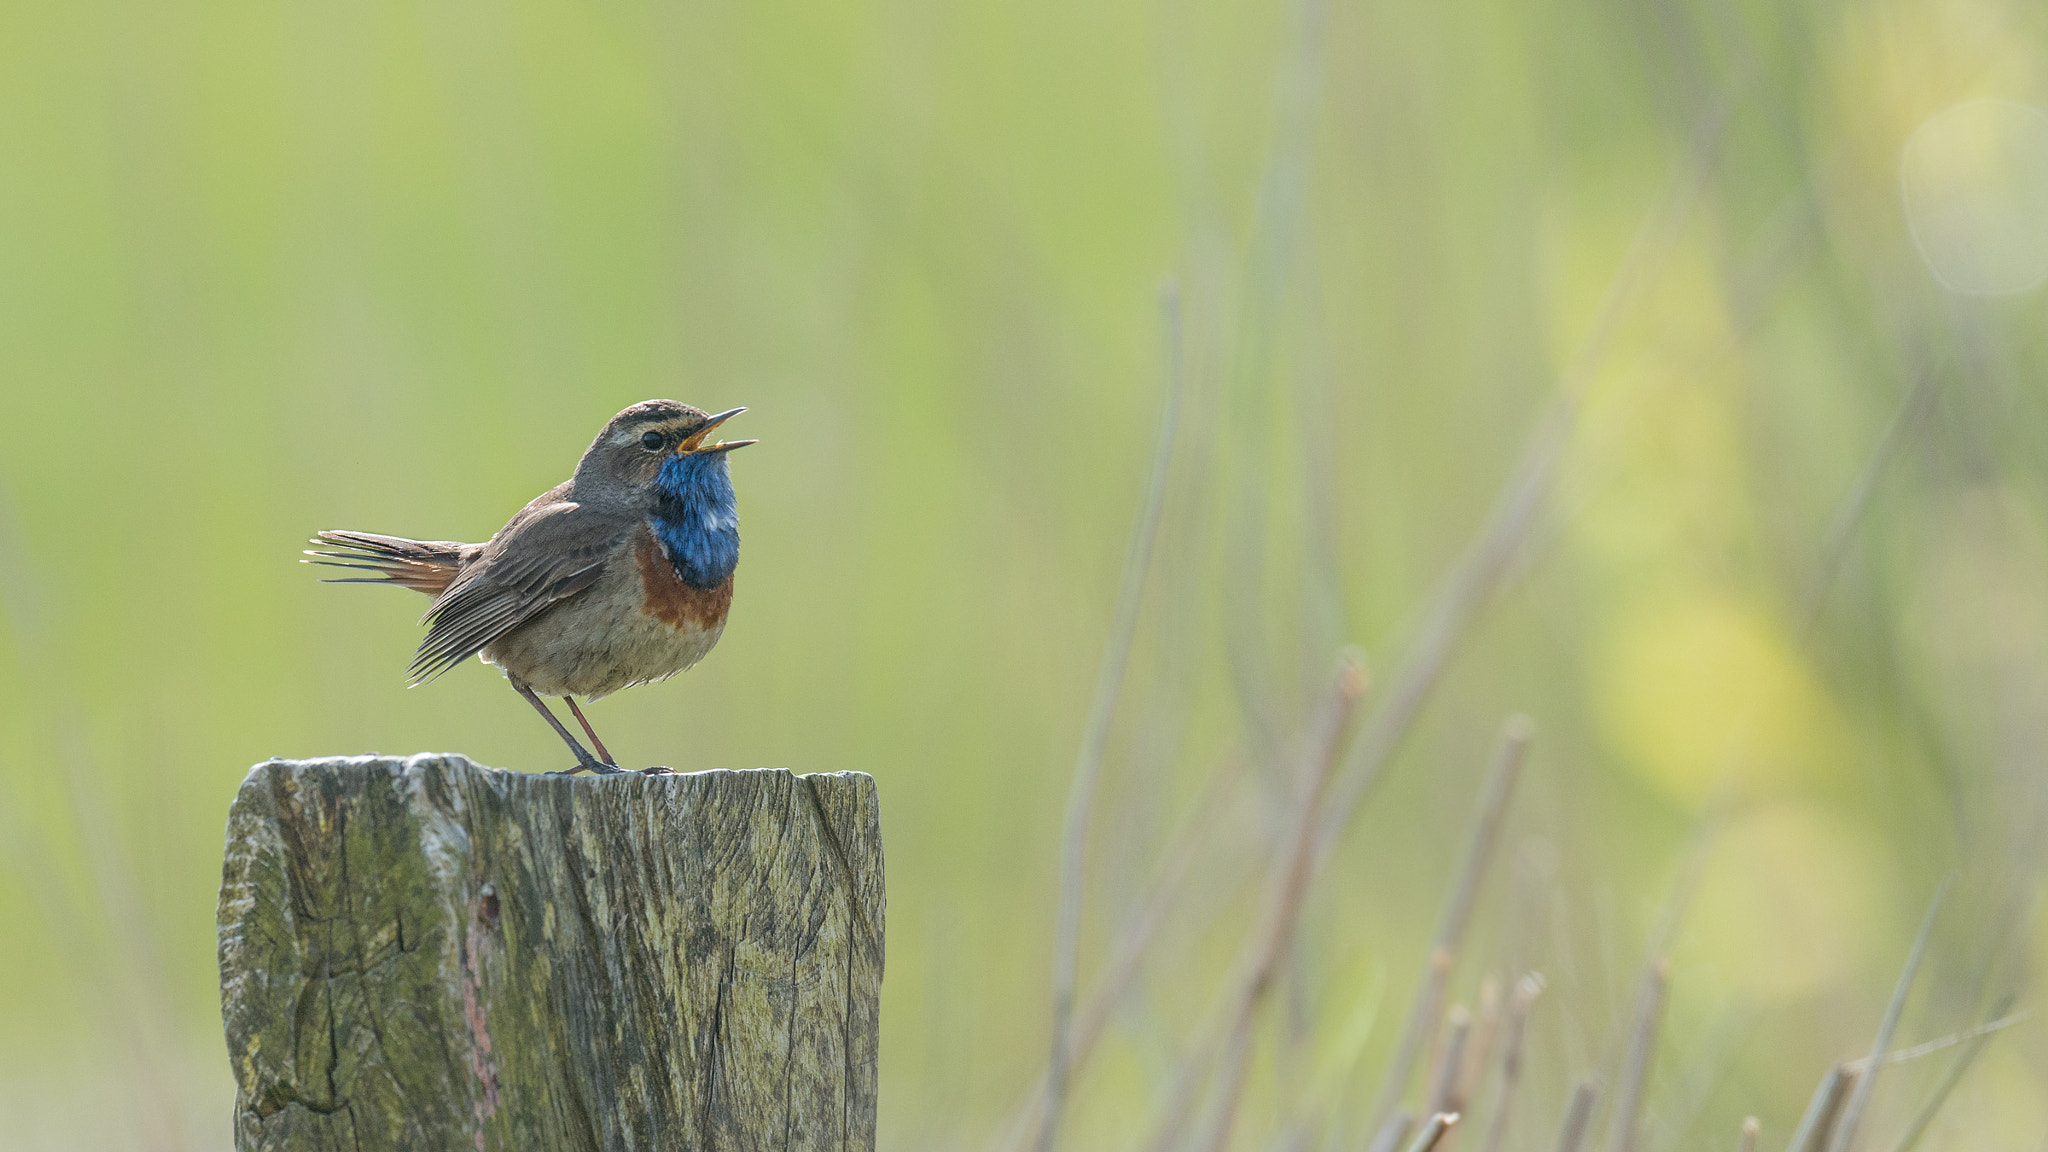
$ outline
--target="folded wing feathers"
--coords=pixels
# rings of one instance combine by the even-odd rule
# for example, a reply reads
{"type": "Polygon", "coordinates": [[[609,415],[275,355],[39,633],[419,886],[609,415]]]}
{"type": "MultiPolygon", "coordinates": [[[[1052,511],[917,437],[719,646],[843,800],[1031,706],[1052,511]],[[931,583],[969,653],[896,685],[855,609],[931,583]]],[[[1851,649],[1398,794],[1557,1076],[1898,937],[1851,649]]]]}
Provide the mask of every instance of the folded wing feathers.
{"type": "Polygon", "coordinates": [[[516,597],[502,595],[458,616],[437,616],[434,625],[408,670],[409,682],[416,685],[432,679],[473,656],[500,634],[520,621],[526,614],[516,597]]]}
{"type": "Polygon", "coordinates": [[[424,541],[354,531],[321,531],[313,543],[327,547],[308,551],[309,563],[375,573],[371,576],[331,578],[331,582],[398,584],[436,597],[421,622],[430,628],[407,672],[414,686],[436,677],[478,653],[500,635],[564,597],[582,590],[597,578],[632,519],[622,518],[592,531],[593,523],[575,504],[540,505],[539,500],[488,545],[424,541]],[[521,547],[507,549],[507,534],[521,535],[521,547]]]}
{"type": "Polygon", "coordinates": [[[487,572],[453,587],[433,606],[423,620],[431,626],[407,674],[415,686],[434,678],[478,653],[498,636],[558,600],[588,586],[603,569],[607,547],[585,549],[544,562],[510,566],[506,572],[487,572]]]}

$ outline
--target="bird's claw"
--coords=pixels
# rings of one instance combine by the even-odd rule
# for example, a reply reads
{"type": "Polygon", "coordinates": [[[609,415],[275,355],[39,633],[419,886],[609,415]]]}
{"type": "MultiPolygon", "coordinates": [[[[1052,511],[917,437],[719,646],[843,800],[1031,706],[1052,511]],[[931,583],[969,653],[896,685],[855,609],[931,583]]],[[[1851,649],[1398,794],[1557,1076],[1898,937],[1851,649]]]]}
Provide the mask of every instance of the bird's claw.
{"type": "Polygon", "coordinates": [[[640,774],[651,776],[676,774],[674,770],[668,766],[656,765],[640,770],[640,774]]]}
{"type": "Polygon", "coordinates": [[[543,775],[571,777],[586,771],[596,775],[628,774],[628,771],[616,765],[592,759],[590,762],[580,764],[570,769],[548,772],[543,775]]]}

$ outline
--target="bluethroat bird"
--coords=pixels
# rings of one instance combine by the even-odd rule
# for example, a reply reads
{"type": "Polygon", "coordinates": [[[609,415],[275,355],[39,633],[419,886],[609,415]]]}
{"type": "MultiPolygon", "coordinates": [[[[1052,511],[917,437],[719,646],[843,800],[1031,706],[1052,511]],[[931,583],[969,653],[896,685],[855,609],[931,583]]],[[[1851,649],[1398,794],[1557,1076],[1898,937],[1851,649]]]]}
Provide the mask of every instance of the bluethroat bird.
{"type": "Polygon", "coordinates": [[[710,414],[690,405],[659,399],[637,403],[614,416],[586,450],[570,479],[531,501],[485,544],[418,540],[352,531],[319,531],[309,562],[374,573],[331,581],[391,584],[429,594],[434,600],[421,621],[429,628],[408,671],[412,685],[425,683],[475,655],[496,666],[576,754],[575,772],[621,773],[573,697],[595,700],[623,688],[664,679],[699,662],[719,640],[731,603],[740,542],[727,454],[756,440],[706,442],[712,432],[744,408],[710,414]],[[597,752],[586,751],[540,697],[561,696],[597,752]]]}

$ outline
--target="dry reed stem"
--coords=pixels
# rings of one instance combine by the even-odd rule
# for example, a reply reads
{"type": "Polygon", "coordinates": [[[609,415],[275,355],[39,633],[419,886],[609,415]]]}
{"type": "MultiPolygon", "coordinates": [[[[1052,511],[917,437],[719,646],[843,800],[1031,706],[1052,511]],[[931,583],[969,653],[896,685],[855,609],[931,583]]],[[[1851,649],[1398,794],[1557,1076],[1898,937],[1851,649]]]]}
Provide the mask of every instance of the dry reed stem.
{"type": "Polygon", "coordinates": [[[1220,769],[1192,819],[1169,848],[1155,886],[1120,936],[1096,989],[1079,1011],[1070,1050],[1070,1070],[1088,1056],[1139,969],[1145,953],[1181,890],[1202,850],[1212,846],[1209,838],[1227,809],[1226,801],[1244,766],[1242,758],[1233,757],[1220,769]]]}
{"type": "MultiPolygon", "coordinates": [[[[1593,329],[1563,376],[1552,410],[1536,426],[1481,528],[1441,584],[1418,637],[1396,677],[1386,703],[1367,720],[1331,787],[1333,798],[1317,828],[1308,879],[1312,879],[1431,693],[1462,633],[1508,569],[1549,490],[1576,417],[1583,390],[1606,360],[1621,314],[1669,254],[1707,178],[1733,106],[1735,91],[1731,86],[1696,121],[1686,155],[1658,203],[1646,217],[1608,289],[1593,329]]],[[[1184,1108],[1195,1077],[1188,1070],[1206,1061],[1205,1044],[1190,1055],[1170,1096],[1167,1127],[1177,1131],[1176,1111],[1184,1108]]],[[[1409,1074],[1416,1054],[1408,1053],[1409,1074]]]]}
{"type": "MultiPolygon", "coordinates": [[[[1886,429],[1847,492],[1834,508],[1812,579],[1807,584],[1796,613],[1794,635],[1802,648],[1810,643],[1827,596],[1846,559],[1853,532],[1865,514],[1877,482],[1893,457],[1926,423],[1942,383],[1936,374],[1924,368],[1916,372],[1913,386],[1895,410],[1886,429]]],[[[1652,955],[1666,952],[1705,867],[1714,837],[1735,806],[1731,772],[1739,739],[1726,739],[1715,768],[1707,811],[1689,845],[1660,924],[1653,936],[1652,955]]],[[[1733,731],[1742,731],[1754,722],[1753,705],[1734,723],[1733,731]]]]}
{"type": "Polygon", "coordinates": [[[1991,1012],[1992,1022],[1973,1030],[1966,1045],[1946,1072],[1905,1132],[1894,1146],[1893,1152],[1911,1152],[1930,1126],[1943,1105],[1998,1029],[1992,1025],[2001,1020],[2016,1019],[2006,1015],[2016,998],[2011,992],[2002,996],[1991,1012]]]}
{"type": "Polygon", "coordinates": [[[1393,1152],[1401,1146],[1413,1124],[1413,1117],[1405,1110],[1397,1109],[1379,1128],[1371,1142],[1367,1147],[1367,1152],[1393,1152]]]}
{"type": "Polygon", "coordinates": [[[1368,716],[1339,776],[1328,813],[1319,832],[1319,853],[1329,852],[1421,711],[1467,627],[1500,584],[1547,498],[1577,418],[1585,389],[1605,364],[1623,315],[1669,256],[1711,171],[1733,107],[1737,87],[1730,85],[1700,113],[1682,159],[1657,202],[1643,220],[1606,291],[1592,328],[1562,375],[1554,402],[1532,431],[1480,528],[1437,588],[1409,654],[1388,685],[1383,703],[1368,716]]]}
{"type": "MultiPolygon", "coordinates": [[[[1368,681],[1356,654],[1347,651],[1339,660],[1325,705],[1317,710],[1314,727],[1304,743],[1303,787],[1297,806],[1292,834],[1275,872],[1263,931],[1254,939],[1241,982],[1228,1014],[1230,1042],[1226,1052],[1233,1059],[1221,1081],[1210,1137],[1201,1145],[1211,1152],[1220,1152],[1228,1143],[1242,1093],[1255,1015],[1269,992],[1292,944],[1313,866],[1316,818],[1338,763],[1343,737],[1368,681]]],[[[1178,1126],[1169,1116],[1168,1130],[1178,1126]]],[[[1154,1146],[1172,1147],[1171,1141],[1154,1146]]]]}
{"type": "Polygon", "coordinates": [[[1473,1022],[1470,1012],[1462,1005],[1454,1005],[1446,1017],[1447,1037],[1440,1052],[1425,1098],[1425,1112],[1432,1114],[1461,1113],[1463,1104],[1458,1094],[1458,1080],[1464,1061],[1464,1054],[1471,1037],[1473,1022]]]}
{"type": "MultiPolygon", "coordinates": [[[[1454,1090],[1455,1098],[1463,1104],[1468,1104],[1475,1099],[1500,1032],[1503,1017],[1502,986],[1500,976],[1491,973],[1482,979],[1479,995],[1479,1009],[1475,1017],[1471,1039],[1467,1045],[1454,1090]]],[[[1464,1112],[1462,1105],[1457,1111],[1464,1112]]]]}
{"type": "MultiPolygon", "coordinates": [[[[1212,1027],[1226,1027],[1226,1036],[1236,1036],[1241,1018],[1255,1011],[1270,986],[1275,970],[1290,944],[1313,858],[1313,818],[1335,768],[1345,731],[1366,688],[1366,676],[1355,652],[1347,650],[1341,657],[1325,702],[1315,710],[1310,732],[1303,741],[1303,787],[1293,843],[1286,845],[1270,884],[1273,889],[1264,905],[1269,912],[1260,932],[1248,940],[1243,972],[1212,1027]]],[[[1218,1040],[1210,1035],[1194,1043],[1177,1067],[1158,1129],[1146,1145],[1158,1152],[1178,1148],[1218,1040]]],[[[1219,1092],[1211,1133],[1227,1142],[1227,1129],[1236,1109],[1232,1086],[1225,1084],[1219,1092]]]]}
{"type": "Polygon", "coordinates": [[[1842,500],[1837,504],[1824,535],[1820,557],[1803,600],[1794,636],[1802,644],[1808,641],[1818,624],[1827,593],[1845,563],[1854,534],[1891,459],[1925,426],[1940,392],[1943,376],[1923,365],[1915,371],[1912,384],[1842,500]]]}
{"type": "Polygon", "coordinates": [[[1512,1105],[1521,1075],[1528,1017],[1544,985],[1539,975],[1530,972],[1518,980],[1514,994],[1509,1003],[1502,1046],[1501,1085],[1483,1144],[1480,1152],[1499,1152],[1503,1142],[1512,1105]]]}
{"type": "Polygon", "coordinates": [[[1062,836],[1061,877],[1054,957],[1052,1038],[1045,1117],[1037,1142],[1038,1152],[1050,1152],[1057,1144],[1058,1120],[1067,1088],[1070,1037],[1077,970],[1082,875],[1087,831],[1104,749],[1135,636],[1153,548],[1163,508],[1182,394],[1180,310],[1177,291],[1170,283],[1161,289],[1162,324],[1166,347],[1166,387],[1154,453],[1141,512],[1128,543],[1112,625],[1071,783],[1062,836]]]}
{"type": "Polygon", "coordinates": [[[1845,1064],[1837,1064],[1831,1068],[1816,1089],[1798,1127],[1787,1147],[1787,1152],[1819,1152],[1823,1148],[1844,1100],[1858,1073],[1845,1064]]]}
{"type": "MultiPolygon", "coordinates": [[[[1832,513],[1813,576],[1808,582],[1796,611],[1794,636],[1802,650],[1810,643],[1828,594],[1845,562],[1855,529],[1867,511],[1875,486],[1893,457],[1925,426],[1942,382],[1937,374],[1924,367],[1916,371],[1913,385],[1893,413],[1885,431],[1832,513]]],[[[1706,864],[1714,837],[1735,806],[1731,771],[1741,739],[1726,737],[1715,767],[1707,812],[1700,822],[1654,938],[1653,954],[1666,950],[1706,864]]],[[[1744,732],[1755,722],[1753,701],[1731,726],[1730,732],[1744,732]]]]}
{"type": "MultiPolygon", "coordinates": [[[[1122,930],[1099,982],[1076,1012],[1070,1036],[1068,1069],[1070,1079],[1086,1062],[1140,970],[1147,950],[1181,891],[1199,855],[1211,845],[1210,837],[1227,808],[1226,802],[1245,765],[1240,755],[1226,758],[1205,786],[1193,812],[1166,850],[1154,884],[1122,930]]],[[[989,1148],[1006,1152],[1022,1147],[1045,1121],[1050,1069],[1041,1069],[1030,1095],[1006,1128],[1007,1135],[991,1140],[989,1148]]]]}
{"type": "Polygon", "coordinates": [[[1533,723],[1525,716],[1516,715],[1505,721],[1501,744],[1482,789],[1463,858],[1443,906],[1428,956],[1429,970],[1414,1000],[1399,1044],[1367,1123],[1377,1125],[1405,1093],[1415,1065],[1433,1041],[1445,990],[1491,860],[1508,803],[1533,737],[1533,723]]]}
{"type": "Polygon", "coordinates": [[[1227,1146],[1248,1073],[1252,1039],[1253,1013],[1247,1012],[1235,1021],[1224,1052],[1223,1064],[1218,1076],[1219,1091],[1216,1117],[1210,1125],[1208,1137],[1200,1146],[1207,1152],[1221,1152],[1227,1146]]]}
{"type": "Polygon", "coordinates": [[[1642,1096],[1655,1047],[1659,1025],[1668,989],[1668,961],[1660,957],[1649,967],[1639,993],[1630,1045],[1621,1073],[1614,1111],[1609,1126],[1607,1152],[1634,1152],[1637,1142],[1637,1125],[1642,1096]]]}
{"type": "Polygon", "coordinates": [[[1244,608],[1224,615],[1223,632],[1226,665],[1255,755],[1267,767],[1284,763],[1281,710],[1263,649],[1265,616],[1251,607],[1263,603],[1265,512],[1267,506],[1266,427],[1273,405],[1264,388],[1271,365],[1279,309],[1304,228],[1326,16],[1326,0],[1295,0],[1293,40],[1277,66],[1272,143],[1262,170],[1242,314],[1225,398],[1234,432],[1234,503],[1226,515],[1231,547],[1223,575],[1225,597],[1244,608]]]}
{"type": "Polygon", "coordinates": [[[1206,1081],[1208,1067],[1221,1041],[1205,1030],[1190,1046],[1189,1050],[1176,1065],[1158,1127],[1145,1146],[1153,1152],[1173,1152],[1181,1143],[1184,1129],[1197,1102],[1199,1090],[1206,1081]]]}
{"type": "Polygon", "coordinates": [[[1569,1102],[1555,1146],[1555,1152],[1579,1152],[1583,1145],[1589,1128],[1597,1092],[1593,1082],[1588,1080],[1578,1083],[1569,1102]]]}
{"type": "Polygon", "coordinates": [[[1369,1122],[1376,1123],[1376,1118],[1389,1114],[1405,1092],[1415,1066],[1435,1041],[1450,975],[1454,967],[1454,955],[1439,947],[1433,947],[1427,959],[1427,971],[1411,1005],[1409,1018],[1383,1082],[1369,1122]]]}
{"type": "MultiPolygon", "coordinates": [[[[1888,1065],[1903,1063],[1928,1056],[1951,1047],[1991,1035],[2029,1019],[2033,1015],[2031,1011],[2007,1012],[2015,997],[2008,992],[1998,1003],[2001,1007],[1994,1010],[1994,1018],[1974,1027],[1903,1049],[1896,1049],[1886,1054],[1881,1063],[1888,1065]]],[[[1868,1056],[1849,1062],[1851,1067],[1860,1070],[1870,1063],[1868,1056]]]]}
{"type": "Polygon", "coordinates": [[[1931,901],[1897,984],[1873,1045],[1869,1060],[1858,1080],[1827,1147],[1830,1152],[1850,1152],[1858,1125],[1872,1093],[1885,1054],[1889,1049],[1912,985],[1923,959],[1939,912],[1949,887],[1949,881],[1945,879],[1931,901]]]}
{"type": "Polygon", "coordinates": [[[1437,1111],[1409,1147],[1408,1152],[1433,1152],[1453,1129],[1460,1119],[1459,1113],[1437,1111]]]}
{"type": "MultiPolygon", "coordinates": [[[[1706,131],[1706,122],[1713,121],[1717,117],[1706,117],[1702,123],[1702,133],[1696,133],[1696,146],[1700,146],[1700,143],[1712,143],[1712,139],[1716,139],[1720,130],[1720,126],[1717,122],[1712,125],[1712,131],[1706,131]]],[[[1359,763],[1362,758],[1361,752],[1354,752],[1354,756],[1348,760],[1348,765],[1346,765],[1346,779],[1350,779],[1354,773],[1350,773],[1350,767],[1359,763]]],[[[1333,816],[1342,816],[1348,812],[1348,807],[1339,805],[1340,806],[1333,806],[1337,812],[1333,812],[1333,816]]],[[[1389,709],[1393,709],[1394,700],[1389,703],[1389,709]]],[[[1724,120],[1724,108],[1719,118],[1724,120]]],[[[1325,824],[1325,828],[1331,828],[1331,824],[1325,824]]],[[[1339,787],[1343,787],[1340,780],[1339,787]]]]}

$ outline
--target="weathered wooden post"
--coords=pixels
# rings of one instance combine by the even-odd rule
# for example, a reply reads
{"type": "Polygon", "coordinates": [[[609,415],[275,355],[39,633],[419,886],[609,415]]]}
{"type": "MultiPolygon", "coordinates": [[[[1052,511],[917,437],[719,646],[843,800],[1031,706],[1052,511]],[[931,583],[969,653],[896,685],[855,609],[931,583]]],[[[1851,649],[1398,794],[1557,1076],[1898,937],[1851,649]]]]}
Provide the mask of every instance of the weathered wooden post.
{"type": "Polygon", "coordinates": [[[458,755],[270,761],[251,771],[231,808],[218,921],[224,1024],[236,1082],[236,1148],[247,1150],[552,1150],[873,1149],[875,1136],[878,997],[883,965],[883,871],[876,786],[864,773],[795,776],[783,769],[569,779],[485,769],[458,755]]]}

